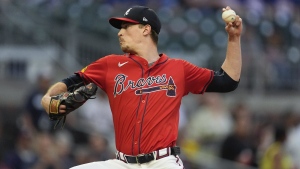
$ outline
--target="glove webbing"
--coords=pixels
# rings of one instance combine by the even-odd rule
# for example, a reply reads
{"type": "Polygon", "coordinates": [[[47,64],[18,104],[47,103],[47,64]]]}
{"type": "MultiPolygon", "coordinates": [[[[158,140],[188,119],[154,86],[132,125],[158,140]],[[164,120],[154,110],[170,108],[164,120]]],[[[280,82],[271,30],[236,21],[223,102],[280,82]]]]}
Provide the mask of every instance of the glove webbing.
{"type": "MultiPolygon", "coordinates": [[[[61,127],[62,130],[65,124],[66,120],[66,118],[67,114],[64,115],[64,116],[58,119],[54,126],[54,129],[56,129],[56,128],[61,121],[63,119],[61,127]]],[[[82,95],[85,99],[86,100],[90,99],[94,99],[97,97],[93,97],[84,92],[85,91],[80,90],[78,91],[77,92],[82,95]]],[[[75,84],[70,87],[72,88],[70,88],[72,92],[74,92],[78,86],[83,86],[83,83],[78,83],[80,84],[75,84]]]]}
{"type": "Polygon", "coordinates": [[[64,115],[62,118],[58,119],[54,126],[54,129],[56,129],[56,127],[61,121],[63,118],[62,124],[60,129],[63,129],[66,121],[66,116],[68,115],[64,115]]]}

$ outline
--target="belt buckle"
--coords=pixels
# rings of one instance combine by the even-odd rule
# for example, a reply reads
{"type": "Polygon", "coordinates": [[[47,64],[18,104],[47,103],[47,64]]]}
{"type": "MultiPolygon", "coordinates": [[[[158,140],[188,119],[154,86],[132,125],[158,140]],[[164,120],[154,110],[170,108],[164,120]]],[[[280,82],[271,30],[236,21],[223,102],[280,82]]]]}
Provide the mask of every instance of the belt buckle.
{"type": "Polygon", "coordinates": [[[139,155],[135,156],[137,163],[139,163],[140,165],[140,163],[138,159],[138,157],[144,156],[146,154],[137,154],[139,155]]]}

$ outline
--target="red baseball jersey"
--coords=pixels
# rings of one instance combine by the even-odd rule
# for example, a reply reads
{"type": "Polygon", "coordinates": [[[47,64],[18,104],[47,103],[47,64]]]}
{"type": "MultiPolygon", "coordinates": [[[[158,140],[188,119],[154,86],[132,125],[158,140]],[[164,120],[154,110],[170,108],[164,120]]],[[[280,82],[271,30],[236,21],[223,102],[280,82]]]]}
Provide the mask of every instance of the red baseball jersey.
{"type": "Polygon", "coordinates": [[[161,54],[159,59],[149,67],[146,59],[135,55],[123,54],[125,55],[108,55],[92,63],[77,73],[84,79],[85,83],[92,82],[96,84],[107,93],[112,112],[115,131],[116,146],[117,150],[128,155],[136,155],[144,153],[149,153],[156,150],[168,147],[175,146],[178,134],[179,112],[182,97],[189,93],[202,94],[213,78],[213,71],[208,69],[198,67],[184,60],[169,58],[166,54],[161,54]]]}

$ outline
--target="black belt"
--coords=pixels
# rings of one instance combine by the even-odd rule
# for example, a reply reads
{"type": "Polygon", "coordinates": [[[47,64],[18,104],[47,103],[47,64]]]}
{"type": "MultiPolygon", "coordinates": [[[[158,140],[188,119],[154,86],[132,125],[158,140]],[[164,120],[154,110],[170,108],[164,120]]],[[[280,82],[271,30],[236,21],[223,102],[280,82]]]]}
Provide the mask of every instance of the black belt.
{"type": "Polygon", "coordinates": [[[132,156],[126,155],[122,153],[118,152],[117,155],[117,159],[118,159],[125,162],[126,163],[140,163],[140,164],[149,162],[153,160],[158,160],[158,159],[172,155],[179,155],[180,153],[180,147],[175,146],[177,147],[172,147],[170,148],[171,152],[167,151],[166,154],[159,154],[163,149],[155,151],[151,153],[147,154],[143,154],[136,156],[132,156]],[[122,157],[123,155],[123,159],[122,157]]]}

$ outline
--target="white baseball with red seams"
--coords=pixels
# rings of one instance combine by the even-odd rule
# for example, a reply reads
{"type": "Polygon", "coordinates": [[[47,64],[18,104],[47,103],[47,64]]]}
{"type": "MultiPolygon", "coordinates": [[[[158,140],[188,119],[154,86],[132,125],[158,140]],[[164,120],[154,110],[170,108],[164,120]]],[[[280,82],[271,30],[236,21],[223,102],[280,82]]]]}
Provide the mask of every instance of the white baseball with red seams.
{"type": "Polygon", "coordinates": [[[227,23],[235,21],[236,14],[234,10],[230,9],[231,10],[225,10],[222,14],[222,19],[225,20],[223,21],[227,23]]]}

